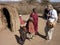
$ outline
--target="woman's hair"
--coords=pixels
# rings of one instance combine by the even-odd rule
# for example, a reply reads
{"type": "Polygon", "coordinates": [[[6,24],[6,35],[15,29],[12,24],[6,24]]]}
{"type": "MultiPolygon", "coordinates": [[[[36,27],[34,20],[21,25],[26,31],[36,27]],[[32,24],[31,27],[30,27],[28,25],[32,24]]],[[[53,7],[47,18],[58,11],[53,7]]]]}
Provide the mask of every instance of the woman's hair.
{"type": "Polygon", "coordinates": [[[47,7],[49,7],[53,9],[53,5],[52,4],[48,4],[47,7]]]}

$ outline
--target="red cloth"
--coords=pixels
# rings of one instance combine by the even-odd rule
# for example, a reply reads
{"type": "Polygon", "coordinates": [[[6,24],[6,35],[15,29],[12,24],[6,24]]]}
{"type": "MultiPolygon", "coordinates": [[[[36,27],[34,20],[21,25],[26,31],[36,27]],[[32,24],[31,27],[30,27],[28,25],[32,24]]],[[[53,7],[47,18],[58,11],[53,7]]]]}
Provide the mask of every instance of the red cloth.
{"type": "Polygon", "coordinates": [[[35,33],[34,28],[33,22],[29,22],[28,28],[29,26],[29,32],[31,33],[35,33]]]}
{"type": "Polygon", "coordinates": [[[33,13],[35,12],[31,13],[30,17],[34,18],[33,19],[33,21],[35,33],[38,31],[38,17],[37,13],[33,13]]]}
{"type": "Polygon", "coordinates": [[[20,24],[24,24],[25,23],[21,16],[19,16],[20,22],[20,24]]]}

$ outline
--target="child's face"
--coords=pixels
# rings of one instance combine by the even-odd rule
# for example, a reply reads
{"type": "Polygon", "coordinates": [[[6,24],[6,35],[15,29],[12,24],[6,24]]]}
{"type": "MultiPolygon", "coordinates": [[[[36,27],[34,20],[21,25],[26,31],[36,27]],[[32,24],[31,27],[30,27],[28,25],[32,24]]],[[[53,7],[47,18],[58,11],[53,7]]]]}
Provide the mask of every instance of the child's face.
{"type": "Polygon", "coordinates": [[[33,18],[31,16],[30,20],[33,21],[33,18]]]}

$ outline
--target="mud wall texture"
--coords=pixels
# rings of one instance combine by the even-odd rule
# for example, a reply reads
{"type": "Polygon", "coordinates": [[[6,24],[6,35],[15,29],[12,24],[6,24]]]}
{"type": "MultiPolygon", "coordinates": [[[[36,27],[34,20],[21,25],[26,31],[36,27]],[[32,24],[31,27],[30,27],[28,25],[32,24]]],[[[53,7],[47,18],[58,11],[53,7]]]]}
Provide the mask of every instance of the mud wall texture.
{"type": "Polygon", "coordinates": [[[4,29],[8,28],[12,31],[15,31],[20,29],[20,25],[18,13],[15,7],[10,5],[0,5],[0,31],[4,30],[4,29]]]}

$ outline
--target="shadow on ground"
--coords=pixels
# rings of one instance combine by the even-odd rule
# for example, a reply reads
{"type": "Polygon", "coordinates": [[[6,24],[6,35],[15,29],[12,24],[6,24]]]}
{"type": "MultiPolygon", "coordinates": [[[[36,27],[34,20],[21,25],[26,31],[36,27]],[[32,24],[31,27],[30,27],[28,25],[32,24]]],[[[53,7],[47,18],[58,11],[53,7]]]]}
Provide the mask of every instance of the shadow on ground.
{"type": "Polygon", "coordinates": [[[45,20],[47,19],[43,16],[38,16],[38,17],[43,19],[45,20]]]}
{"type": "Polygon", "coordinates": [[[41,34],[38,32],[37,35],[42,38],[46,40],[46,36],[41,34]]]}

